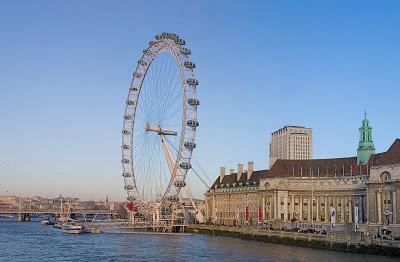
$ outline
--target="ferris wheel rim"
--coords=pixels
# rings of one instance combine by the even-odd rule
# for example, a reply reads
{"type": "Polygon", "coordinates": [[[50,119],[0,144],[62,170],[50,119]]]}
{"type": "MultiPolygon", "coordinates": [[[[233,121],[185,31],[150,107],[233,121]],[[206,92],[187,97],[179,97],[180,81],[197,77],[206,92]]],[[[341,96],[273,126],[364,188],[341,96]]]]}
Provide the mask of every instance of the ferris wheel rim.
{"type": "MultiPolygon", "coordinates": [[[[191,160],[194,147],[187,147],[189,149],[183,157],[181,156],[187,142],[191,145],[195,145],[196,129],[198,124],[197,117],[197,109],[198,103],[196,87],[198,83],[194,75],[194,62],[193,67],[187,66],[192,63],[189,59],[190,51],[185,54],[182,51],[182,45],[177,44],[177,40],[171,41],[167,38],[163,38],[157,39],[156,35],[156,41],[150,42],[140,59],[133,74],[133,78],[129,87],[127,101],[125,106],[124,115],[122,137],[122,161],[125,189],[128,195],[128,200],[134,200],[140,206],[145,207],[147,203],[141,195],[136,184],[135,170],[133,166],[133,147],[134,141],[133,134],[135,127],[136,112],[140,99],[140,94],[142,90],[144,80],[155,58],[162,53],[167,53],[173,57],[179,69],[182,85],[182,118],[179,142],[179,148],[175,159],[174,172],[179,169],[179,173],[183,175],[183,181],[185,180],[191,160]],[[130,159],[128,159],[131,173],[131,179],[126,175],[129,168],[126,168],[126,155],[123,153],[127,150],[130,150],[130,159]],[[136,87],[137,91],[133,105],[129,105],[132,87],[136,87]],[[152,53],[151,48],[158,45],[161,46],[156,53],[152,53]],[[129,136],[130,148],[126,149],[125,138],[129,136]],[[187,140],[186,134],[189,127],[191,128],[191,136],[187,140]],[[187,95],[189,86],[192,90],[191,97],[187,95]],[[139,79],[139,85],[134,86],[135,79],[139,79]],[[182,173],[181,163],[185,163],[182,173]],[[196,101],[195,106],[189,102],[196,101]],[[140,61],[150,61],[146,64],[140,61]],[[125,117],[131,115],[131,120],[125,117]],[[130,133],[123,133],[127,130],[130,130],[130,133]],[[188,107],[192,111],[188,114],[188,107]],[[144,73],[143,71],[138,69],[144,69],[144,73]],[[188,80],[196,80],[191,82],[188,80]],[[129,110],[130,106],[132,110],[129,110]],[[188,121],[188,115],[190,118],[188,121]]],[[[171,176],[170,182],[164,191],[161,201],[165,200],[166,196],[174,192],[177,196],[180,191],[180,187],[174,186],[174,180],[177,177],[171,176]]]]}

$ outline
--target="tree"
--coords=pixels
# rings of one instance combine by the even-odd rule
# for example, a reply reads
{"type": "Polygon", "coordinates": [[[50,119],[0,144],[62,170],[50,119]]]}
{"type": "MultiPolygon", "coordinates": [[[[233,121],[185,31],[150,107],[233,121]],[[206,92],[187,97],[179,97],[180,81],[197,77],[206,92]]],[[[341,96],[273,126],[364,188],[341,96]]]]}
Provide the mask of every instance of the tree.
{"type": "Polygon", "coordinates": [[[118,218],[123,219],[127,219],[128,215],[127,211],[124,205],[123,204],[119,204],[116,206],[117,216],[118,218]]]}

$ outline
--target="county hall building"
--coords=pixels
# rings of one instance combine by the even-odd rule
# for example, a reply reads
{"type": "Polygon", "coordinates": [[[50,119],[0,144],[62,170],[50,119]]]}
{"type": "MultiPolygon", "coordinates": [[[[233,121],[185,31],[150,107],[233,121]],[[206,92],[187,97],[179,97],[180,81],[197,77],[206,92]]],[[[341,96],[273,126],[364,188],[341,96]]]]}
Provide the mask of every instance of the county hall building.
{"type": "Polygon", "coordinates": [[[292,126],[283,128],[271,134],[278,139],[271,139],[270,152],[274,150],[273,163],[268,170],[253,171],[253,162],[248,162],[247,169],[243,171],[243,165],[239,163],[237,172],[231,169],[227,175],[225,168],[221,167],[220,174],[206,195],[206,218],[213,223],[227,225],[257,224],[263,221],[277,225],[283,225],[291,222],[321,224],[329,224],[334,220],[336,225],[350,226],[355,223],[365,230],[372,230],[383,225],[387,225],[396,232],[400,233],[400,139],[395,140],[386,152],[376,153],[372,139],[372,129],[366,116],[360,128],[360,138],[356,156],[343,158],[321,159],[311,159],[312,153],[311,129],[302,127],[292,126]],[[289,159],[282,154],[294,156],[289,159]],[[276,146],[278,140],[280,145],[276,146]]]}

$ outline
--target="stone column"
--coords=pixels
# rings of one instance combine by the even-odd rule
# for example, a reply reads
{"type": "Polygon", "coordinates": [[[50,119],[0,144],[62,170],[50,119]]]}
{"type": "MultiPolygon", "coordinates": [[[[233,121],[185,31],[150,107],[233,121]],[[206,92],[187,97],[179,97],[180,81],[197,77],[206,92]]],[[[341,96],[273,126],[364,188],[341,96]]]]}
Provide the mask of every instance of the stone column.
{"type": "Polygon", "coordinates": [[[266,215],[265,203],[265,199],[266,201],[265,196],[266,195],[263,195],[262,200],[262,219],[265,219],[266,218],[265,213],[266,215]]]}
{"type": "Polygon", "coordinates": [[[341,222],[344,223],[345,221],[345,205],[344,196],[342,196],[340,197],[341,209],[341,222]]]}
{"type": "Polygon", "coordinates": [[[307,217],[307,221],[309,221],[309,223],[312,219],[311,213],[311,209],[312,201],[311,196],[308,196],[308,206],[307,217]]]}
{"type": "Polygon", "coordinates": [[[277,192],[276,195],[276,207],[277,205],[276,212],[277,210],[276,215],[276,219],[280,219],[281,217],[281,207],[280,198],[277,192]]]}
{"type": "Polygon", "coordinates": [[[320,209],[319,211],[320,207],[320,198],[318,195],[316,198],[316,221],[319,222],[320,220],[320,209]]]}
{"type": "Polygon", "coordinates": [[[326,195],[324,201],[324,223],[327,223],[328,221],[328,198],[326,195]]]}
{"type": "Polygon", "coordinates": [[[303,200],[302,196],[299,196],[299,221],[303,221],[303,200]]]}
{"type": "Polygon", "coordinates": [[[337,223],[337,216],[338,212],[336,202],[336,196],[333,196],[333,206],[335,210],[336,216],[335,214],[335,219],[337,223]]]}
{"type": "Polygon", "coordinates": [[[393,224],[397,224],[397,206],[396,191],[392,191],[392,208],[393,214],[392,216],[393,220],[393,224]]]}
{"type": "Polygon", "coordinates": [[[288,216],[287,217],[288,213],[288,207],[287,203],[288,199],[287,197],[282,198],[285,200],[283,200],[284,202],[283,210],[284,214],[284,222],[287,222],[288,216]]]}
{"type": "Polygon", "coordinates": [[[228,196],[228,214],[227,218],[228,218],[227,224],[228,224],[232,223],[233,219],[232,220],[230,219],[234,217],[234,215],[232,216],[231,203],[231,199],[232,195],[230,193],[228,196]]]}
{"type": "Polygon", "coordinates": [[[212,216],[212,221],[214,220],[216,215],[215,212],[216,205],[215,201],[216,203],[215,198],[215,193],[213,193],[212,200],[212,208],[211,212],[212,216]]]}
{"type": "Polygon", "coordinates": [[[381,199],[381,192],[377,192],[377,196],[378,212],[378,223],[381,224],[382,222],[382,214],[381,199]]]}
{"type": "Polygon", "coordinates": [[[278,214],[279,210],[278,201],[279,203],[278,199],[278,196],[277,191],[274,195],[274,219],[278,219],[278,214]]]}
{"type": "Polygon", "coordinates": [[[370,191],[366,191],[366,213],[365,211],[366,215],[366,220],[368,224],[370,221],[370,213],[369,213],[370,208],[369,204],[370,206],[370,201],[368,200],[370,196],[371,192],[370,194],[370,191]]]}
{"type": "Polygon", "coordinates": [[[364,223],[366,220],[366,212],[365,214],[366,206],[367,202],[366,195],[363,195],[362,198],[362,222],[364,223]]]}
{"type": "Polygon", "coordinates": [[[291,219],[295,218],[294,217],[295,209],[295,202],[294,193],[291,197],[291,219]]]}
{"type": "Polygon", "coordinates": [[[350,223],[352,223],[352,202],[350,194],[348,197],[348,212],[349,216],[348,221],[350,223]]]}
{"type": "Polygon", "coordinates": [[[357,197],[356,195],[356,199],[358,208],[358,222],[361,223],[362,223],[362,215],[361,217],[362,211],[361,201],[361,197],[359,194],[357,197]]]}

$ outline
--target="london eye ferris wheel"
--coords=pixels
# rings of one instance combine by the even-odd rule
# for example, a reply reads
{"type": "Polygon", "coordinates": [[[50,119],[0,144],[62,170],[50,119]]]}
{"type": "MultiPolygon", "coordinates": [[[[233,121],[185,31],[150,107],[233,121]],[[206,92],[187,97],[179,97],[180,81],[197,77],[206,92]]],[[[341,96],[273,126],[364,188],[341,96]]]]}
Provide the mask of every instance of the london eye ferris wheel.
{"type": "Polygon", "coordinates": [[[197,110],[200,103],[197,94],[198,81],[194,75],[195,64],[189,58],[191,51],[185,45],[185,41],[176,34],[172,33],[163,33],[160,35],[156,35],[154,40],[150,41],[142,56],[138,61],[129,89],[123,118],[122,141],[122,162],[124,185],[127,194],[128,206],[131,211],[147,215],[153,213],[155,209],[162,209],[167,210],[180,201],[180,190],[188,191],[186,180],[188,170],[192,168],[191,161],[193,151],[196,147],[195,138],[198,125],[197,110]]]}

